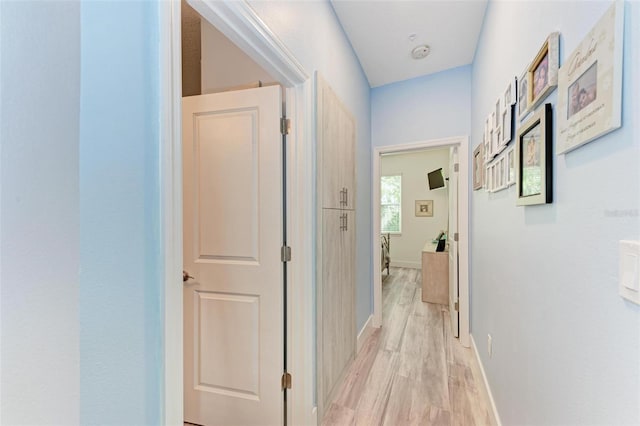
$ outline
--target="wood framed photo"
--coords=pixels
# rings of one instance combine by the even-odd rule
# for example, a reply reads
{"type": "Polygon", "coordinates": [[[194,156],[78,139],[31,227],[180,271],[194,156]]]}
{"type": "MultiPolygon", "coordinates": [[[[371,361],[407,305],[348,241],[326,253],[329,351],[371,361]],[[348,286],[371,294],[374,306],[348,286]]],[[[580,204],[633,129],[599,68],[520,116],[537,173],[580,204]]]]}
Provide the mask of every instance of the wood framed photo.
{"type": "Polygon", "coordinates": [[[550,33],[527,70],[528,86],[528,105],[530,105],[530,109],[534,109],[554,90],[558,83],[559,53],[559,32],[550,33]]]}
{"type": "Polygon", "coordinates": [[[484,182],[483,176],[485,167],[484,166],[484,145],[485,144],[481,143],[474,149],[473,154],[473,190],[478,190],[482,188],[484,182]]]}
{"type": "Polygon", "coordinates": [[[415,200],[415,216],[420,217],[433,217],[433,200],[415,200]]]}
{"type": "Polygon", "coordinates": [[[552,111],[551,104],[547,103],[519,128],[517,137],[516,150],[516,176],[517,198],[516,205],[520,206],[552,203],[552,111]]]}
{"type": "Polygon", "coordinates": [[[528,100],[529,87],[527,73],[529,67],[527,64],[527,67],[518,80],[518,86],[517,95],[518,99],[517,110],[517,116],[519,121],[523,121],[529,113],[530,111],[528,100]]]}
{"type": "Polygon", "coordinates": [[[507,187],[516,184],[516,163],[515,158],[516,154],[514,145],[507,150],[505,155],[506,157],[506,168],[505,172],[506,176],[506,183],[507,187]]]}
{"type": "Polygon", "coordinates": [[[558,131],[557,154],[565,153],[596,139],[605,134],[621,126],[623,54],[624,1],[615,1],[599,21],[571,54],[559,72],[558,117],[558,131]]]}

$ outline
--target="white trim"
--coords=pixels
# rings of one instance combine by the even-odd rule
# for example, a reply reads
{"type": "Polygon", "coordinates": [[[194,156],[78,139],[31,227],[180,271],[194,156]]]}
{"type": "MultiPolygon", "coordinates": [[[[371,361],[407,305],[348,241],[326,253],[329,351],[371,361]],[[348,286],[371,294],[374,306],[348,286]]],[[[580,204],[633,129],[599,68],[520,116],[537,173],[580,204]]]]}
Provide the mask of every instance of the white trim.
{"type": "MultiPolygon", "coordinates": [[[[307,236],[313,234],[313,191],[308,190],[314,187],[313,135],[314,111],[313,81],[289,51],[268,28],[246,1],[224,2],[207,0],[200,2],[189,0],[191,5],[268,72],[286,87],[287,113],[292,119],[292,132],[288,140],[288,218],[289,244],[294,252],[288,270],[288,288],[290,304],[287,311],[290,326],[287,335],[290,343],[288,349],[289,370],[293,377],[293,388],[288,393],[288,418],[291,425],[314,425],[318,422],[314,402],[313,323],[314,301],[312,287],[309,283],[313,282],[314,250],[307,236]]],[[[164,403],[162,416],[166,425],[183,425],[183,371],[182,262],[182,215],[181,98],[180,1],[172,0],[161,4],[159,20],[161,29],[160,49],[161,79],[161,113],[159,118],[163,124],[161,136],[160,168],[162,230],[161,238],[165,266],[164,311],[164,403]]]]}
{"type": "MultiPolygon", "coordinates": [[[[459,256],[459,313],[460,341],[463,346],[469,347],[469,251],[469,168],[469,141],[467,136],[456,137],[394,145],[374,147],[372,161],[372,174],[373,178],[372,189],[372,224],[373,258],[380,259],[380,210],[379,206],[380,194],[380,155],[395,152],[407,152],[431,148],[451,146],[459,146],[459,196],[458,211],[459,217],[458,232],[460,237],[458,246],[459,256]]],[[[373,262],[373,290],[374,298],[373,327],[380,327],[382,323],[382,302],[381,269],[378,262],[373,262]]]]}
{"type": "Polygon", "coordinates": [[[233,1],[205,0],[187,0],[194,9],[269,73],[273,77],[279,82],[288,87],[303,83],[308,80],[309,76],[302,66],[288,49],[261,19],[245,0],[233,1]]]}
{"type": "Polygon", "coordinates": [[[357,339],[356,354],[359,353],[364,343],[371,335],[375,329],[372,325],[373,321],[373,316],[371,314],[358,334],[357,339]]]}
{"type": "Polygon", "coordinates": [[[484,384],[483,389],[485,396],[489,401],[491,405],[492,413],[494,424],[498,426],[502,426],[501,420],[493,396],[491,389],[489,385],[485,371],[474,340],[473,335],[471,335],[470,338],[471,342],[471,346],[473,350],[478,368],[479,368],[484,384]]]}
{"type": "Polygon", "coordinates": [[[390,263],[390,266],[393,267],[407,268],[416,269],[421,269],[421,262],[403,261],[396,261],[392,260],[390,263]]]}
{"type": "Polygon", "coordinates": [[[160,119],[162,126],[160,137],[160,181],[161,189],[160,212],[162,225],[160,238],[164,260],[164,349],[163,424],[170,425],[183,425],[183,319],[182,254],[182,190],[181,103],[181,8],[179,0],[160,3],[160,70],[161,74],[160,119]]]}

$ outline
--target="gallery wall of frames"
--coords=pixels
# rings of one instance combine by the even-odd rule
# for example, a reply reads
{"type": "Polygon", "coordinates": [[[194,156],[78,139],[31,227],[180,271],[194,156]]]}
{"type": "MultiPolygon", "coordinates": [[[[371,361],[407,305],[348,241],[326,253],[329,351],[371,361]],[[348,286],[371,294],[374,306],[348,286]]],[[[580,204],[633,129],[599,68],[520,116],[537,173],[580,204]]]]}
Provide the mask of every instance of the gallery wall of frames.
{"type": "Polygon", "coordinates": [[[499,94],[486,119],[481,143],[473,151],[473,189],[494,193],[515,186],[516,205],[523,206],[552,203],[553,173],[552,163],[554,155],[569,155],[570,151],[596,139],[621,126],[624,2],[616,1],[586,35],[575,50],[561,61],[560,54],[560,32],[550,33],[520,75],[505,83],[504,90],[499,94]],[[558,101],[555,109],[544,101],[554,90],[558,90],[558,101]],[[552,128],[554,119],[556,124],[555,135],[552,128]]]}

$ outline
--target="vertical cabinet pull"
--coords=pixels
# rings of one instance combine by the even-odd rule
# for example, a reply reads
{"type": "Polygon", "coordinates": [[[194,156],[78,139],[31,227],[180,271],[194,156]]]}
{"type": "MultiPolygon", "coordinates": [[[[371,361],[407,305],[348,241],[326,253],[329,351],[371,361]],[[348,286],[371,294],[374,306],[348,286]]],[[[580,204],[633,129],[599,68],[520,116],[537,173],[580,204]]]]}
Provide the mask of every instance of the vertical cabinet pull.
{"type": "Polygon", "coordinates": [[[347,214],[345,213],[340,215],[340,225],[339,229],[342,231],[346,231],[348,226],[347,223],[347,214]]]}
{"type": "Polygon", "coordinates": [[[348,202],[347,198],[348,198],[348,189],[343,187],[339,192],[340,193],[339,202],[340,206],[347,206],[348,202]]]}
{"type": "Polygon", "coordinates": [[[344,205],[347,206],[348,204],[348,189],[346,188],[344,188],[344,205]]]}

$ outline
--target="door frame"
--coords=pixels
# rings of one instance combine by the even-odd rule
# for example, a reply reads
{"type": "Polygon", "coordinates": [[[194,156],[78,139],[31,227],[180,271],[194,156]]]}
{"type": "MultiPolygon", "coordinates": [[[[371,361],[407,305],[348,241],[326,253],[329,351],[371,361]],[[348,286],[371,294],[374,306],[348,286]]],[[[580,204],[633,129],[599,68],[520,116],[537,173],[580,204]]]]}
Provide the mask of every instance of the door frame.
{"type": "MultiPolygon", "coordinates": [[[[292,390],[287,393],[287,414],[290,424],[315,425],[317,421],[314,399],[314,354],[313,291],[313,243],[306,236],[313,233],[313,191],[307,190],[313,187],[313,126],[314,82],[293,55],[261,19],[245,0],[230,2],[188,0],[191,6],[285,87],[286,113],[292,120],[291,131],[287,138],[287,232],[292,252],[292,261],[288,263],[287,290],[290,302],[287,307],[288,327],[286,331],[288,370],[292,375],[292,390]]],[[[181,24],[181,5],[179,0],[159,2],[159,64],[161,71],[159,100],[160,106],[159,120],[162,125],[159,137],[160,199],[160,211],[162,227],[159,231],[164,269],[163,307],[164,311],[163,338],[164,377],[162,413],[163,423],[169,425],[183,425],[183,313],[182,258],[183,233],[182,228],[182,197],[181,24]]]]}
{"type": "Polygon", "coordinates": [[[458,184],[458,227],[459,239],[458,243],[459,259],[459,336],[461,344],[466,347],[470,347],[469,298],[469,219],[470,215],[469,192],[470,165],[469,156],[469,139],[467,135],[455,137],[384,146],[374,147],[372,161],[372,173],[373,177],[372,188],[372,239],[374,243],[373,252],[374,259],[373,266],[373,295],[374,302],[373,327],[382,327],[382,275],[378,260],[381,255],[381,247],[380,188],[380,160],[382,154],[417,151],[432,148],[458,146],[459,175],[458,184]]]}

